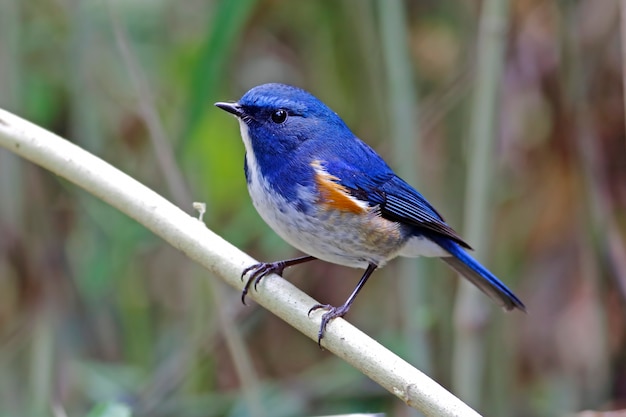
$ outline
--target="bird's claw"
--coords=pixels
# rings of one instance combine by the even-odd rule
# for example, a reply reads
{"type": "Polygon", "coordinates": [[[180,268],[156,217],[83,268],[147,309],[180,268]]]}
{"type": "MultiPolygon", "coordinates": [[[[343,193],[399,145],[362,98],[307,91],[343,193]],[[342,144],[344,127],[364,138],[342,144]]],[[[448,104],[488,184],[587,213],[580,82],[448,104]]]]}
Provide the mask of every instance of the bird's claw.
{"type": "Polygon", "coordinates": [[[241,300],[245,306],[245,298],[249,291],[250,286],[254,283],[254,289],[257,290],[257,286],[262,279],[266,276],[273,273],[281,276],[286,265],[282,260],[277,262],[263,263],[258,263],[250,266],[244,269],[241,275],[242,281],[246,275],[250,273],[250,275],[242,291],[241,300]]]}
{"type": "Polygon", "coordinates": [[[307,314],[310,316],[311,312],[320,309],[328,310],[322,316],[321,320],[321,324],[318,333],[318,345],[321,349],[321,341],[324,336],[324,334],[327,324],[332,320],[338,317],[343,317],[349,310],[349,305],[342,305],[337,307],[327,304],[317,304],[310,308],[307,314]]]}

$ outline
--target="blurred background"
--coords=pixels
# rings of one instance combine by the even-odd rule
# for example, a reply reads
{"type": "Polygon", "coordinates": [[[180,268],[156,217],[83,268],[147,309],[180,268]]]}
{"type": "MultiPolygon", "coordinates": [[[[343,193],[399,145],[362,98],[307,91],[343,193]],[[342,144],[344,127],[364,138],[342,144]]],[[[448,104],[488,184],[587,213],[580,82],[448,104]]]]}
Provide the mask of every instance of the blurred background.
{"type": "MultiPolygon", "coordinates": [[[[0,106],[75,142],[144,183],[192,214],[192,201],[207,202],[206,225],[258,259],[269,261],[298,255],[263,223],[250,203],[243,174],[244,151],[236,121],[212,105],[216,101],[236,100],[252,86],[271,81],[295,84],[314,93],[342,116],[348,125],[418,188],[477,250],[476,255],[526,303],[529,313],[504,313],[490,299],[468,287],[438,259],[398,260],[375,273],[346,318],[487,416],[565,416],[626,409],[626,154],[621,43],[620,2],[607,0],[426,0],[400,1],[158,0],[2,0],[0,7],[0,106]]],[[[101,410],[125,404],[135,416],[304,416],[358,412],[383,412],[390,416],[415,416],[401,401],[257,305],[243,306],[238,294],[133,221],[69,183],[0,149],[0,415],[15,417],[108,415],[101,410]]],[[[350,293],[362,272],[316,261],[287,271],[284,277],[323,303],[341,304],[350,293]]]]}

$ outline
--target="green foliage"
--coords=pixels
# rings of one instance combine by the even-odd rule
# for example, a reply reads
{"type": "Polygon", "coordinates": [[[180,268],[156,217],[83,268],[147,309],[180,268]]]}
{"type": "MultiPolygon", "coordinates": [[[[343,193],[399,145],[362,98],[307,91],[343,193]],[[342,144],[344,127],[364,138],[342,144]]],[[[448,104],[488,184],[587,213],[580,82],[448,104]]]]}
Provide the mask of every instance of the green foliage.
{"type": "Polygon", "coordinates": [[[95,406],[87,415],[87,417],[131,417],[132,415],[130,409],[126,406],[122,404],[116,403],[102,403],[95,406]]]}

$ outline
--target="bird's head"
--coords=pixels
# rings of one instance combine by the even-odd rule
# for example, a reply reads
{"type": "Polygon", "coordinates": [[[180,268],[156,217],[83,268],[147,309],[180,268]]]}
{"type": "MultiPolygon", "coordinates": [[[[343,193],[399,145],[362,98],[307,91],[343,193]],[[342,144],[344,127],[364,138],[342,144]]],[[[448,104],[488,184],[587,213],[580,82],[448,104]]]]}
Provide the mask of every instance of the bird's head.
{"type": "Polygon", "coordinates": [[[215,103],[216,106],[236,116],[240,122],[243,140],[249,152],[259,153],[282,154],[293,150],[306,141],[313,140],[332,140],[349,131],[338,115],[313,95],[301,89],[287,85],[275,83],[259,85],[251,89],[237,102],[233,103],[221,102],[215,103]]]}

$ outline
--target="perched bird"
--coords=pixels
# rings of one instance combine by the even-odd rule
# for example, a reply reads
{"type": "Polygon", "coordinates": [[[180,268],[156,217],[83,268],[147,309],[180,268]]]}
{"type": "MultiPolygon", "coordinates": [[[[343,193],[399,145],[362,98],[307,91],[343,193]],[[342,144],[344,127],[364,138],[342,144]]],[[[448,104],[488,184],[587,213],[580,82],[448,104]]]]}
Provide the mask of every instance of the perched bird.
{"type": "Polygon", "coordinates": [[[242,293],[242,302],[253,282],[255,287],[269,273],[281,274],[286,267],[318,259],[341,265],[366,269],[353,292],[342,306],[316,304],[309,311],[325,309],[317,338],[320,343],[329,320],[346,315],[358,293],[375,270],[397,256],[414,257],[423,256],[440,258],[507,310],[516,309],[525,310],[524,304],[496,277],[466,252],[470,247],[446,222],[424,197],[395,173],[373,149],[356,137],[337,114],[310,93],[292,86],[273,83],[251,88],[237,103],[219,102],[215,106],[234,115],[238,120],[246,152],[244,169],[250,196],[258,212],[268,225],[286,241],[308,256],[276,262],[255,264],[245,269],[241,279],[250,274],[242,293]]]}

